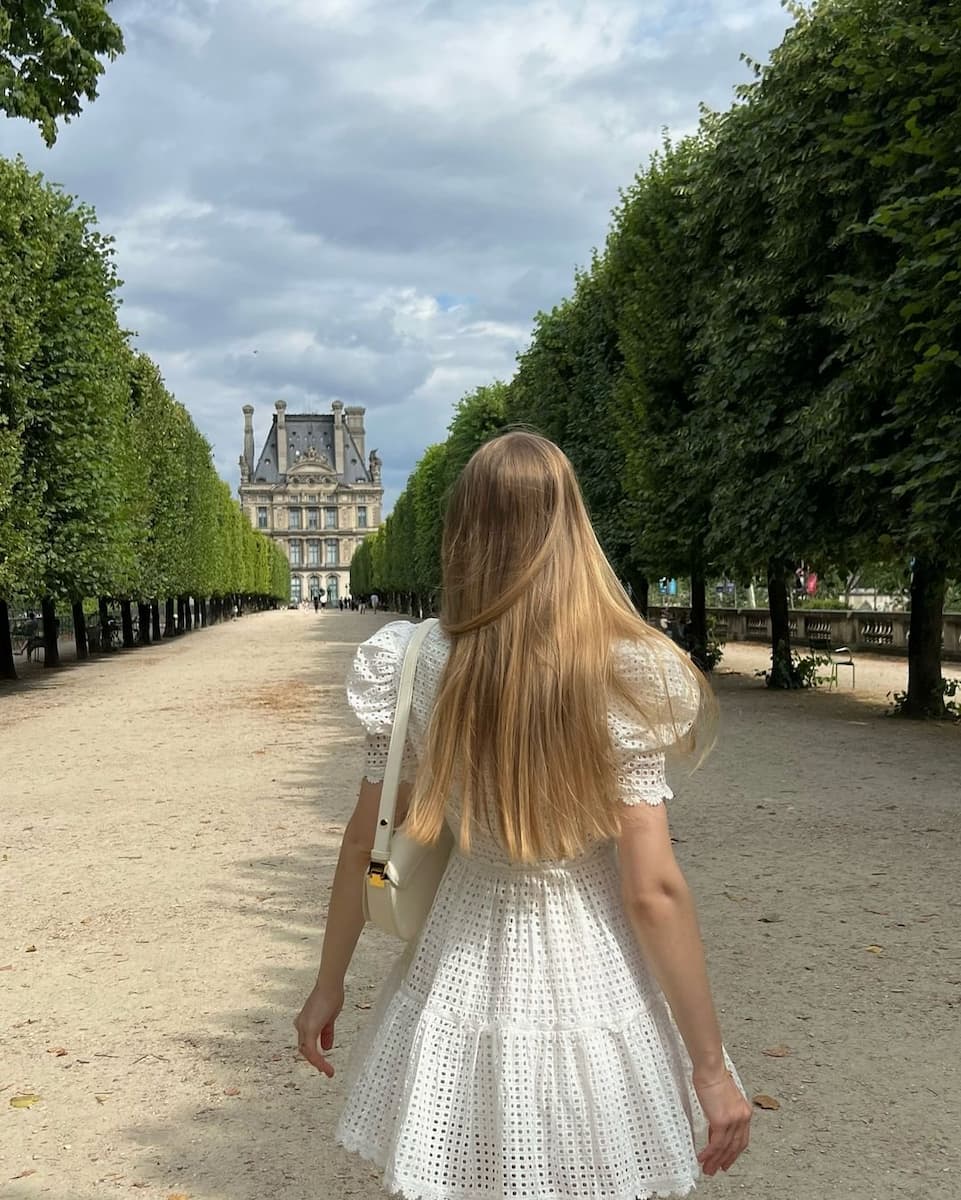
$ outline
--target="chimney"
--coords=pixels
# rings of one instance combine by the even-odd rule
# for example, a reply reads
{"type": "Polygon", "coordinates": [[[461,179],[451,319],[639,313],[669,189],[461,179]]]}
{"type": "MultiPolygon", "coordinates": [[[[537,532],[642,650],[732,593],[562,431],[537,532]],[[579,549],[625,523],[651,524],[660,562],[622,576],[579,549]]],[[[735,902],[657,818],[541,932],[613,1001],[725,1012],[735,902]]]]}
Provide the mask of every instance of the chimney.
{"type": "Polygon", "coordinates": [[[286,402],[282,400],[275,401],[277,433],[277,467],[280,477],[286,476],[287,470],[287,437],[285,416],[286,412],[286,402]]]}
{"type": "Polygon", "coordinates": [[[332,404],[334,419],[334,439],[335,471],[338,476],[344,476],[344,454],[343,403],[339,400],[335,400],[332,404]]]}
{"type": "Polygon", "coordinates": [[[345,410],[346,423],[357,452],[360,463],[363,468],[365,457],[365,435],[364,420],[365,408],[358,406],[348,406],[345,410]]]}
{"type": "Polygon", "coordinates": [[[243,405],[244,423],[243,462],[245,461],[248,478],[252,474],[254,463],[254,439],[252,419],[254,409],[251,404],[243,405]]]}

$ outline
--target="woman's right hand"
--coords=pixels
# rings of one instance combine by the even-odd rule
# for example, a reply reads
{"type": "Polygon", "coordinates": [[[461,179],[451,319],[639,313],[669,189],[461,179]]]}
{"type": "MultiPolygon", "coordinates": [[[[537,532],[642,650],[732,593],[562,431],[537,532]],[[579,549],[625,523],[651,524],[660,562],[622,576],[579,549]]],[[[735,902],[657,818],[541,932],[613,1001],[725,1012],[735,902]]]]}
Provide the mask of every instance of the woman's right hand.
{"type": "Polygon", "coordinates": [[[342,987],[328,988],[318,982],[308,997],[294,1022],[298,1035],[298,1048],[301,1055],[317,1069],[329,1078],[334,1076],[334,1068],[325,1055],[333,1048],[335,1022],[343,1007],[344,995],[342,987]]]}
{"type": "Polygon", "coordinates": [[[709,1143],[697,1156],[705,1175],[713,1177],[719,1169],[727,1172],[748,1144],[752,1107],[742,1094],[729,1071],[722,1078],[706,1081],[694,1080],[695,1091],[709,1126],[709,1143]]]}

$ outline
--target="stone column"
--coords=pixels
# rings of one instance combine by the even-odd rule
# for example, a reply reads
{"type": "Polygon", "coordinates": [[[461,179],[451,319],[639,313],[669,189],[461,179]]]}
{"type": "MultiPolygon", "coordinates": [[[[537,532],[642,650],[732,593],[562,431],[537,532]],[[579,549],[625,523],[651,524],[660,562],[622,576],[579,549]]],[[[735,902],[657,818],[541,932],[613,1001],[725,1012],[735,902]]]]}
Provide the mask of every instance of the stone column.
{"type": "Polygon", "coordinates": [[[252,473],[254,465],[254,438],[252,420],[254,409],[252,405],[248,404],[243,406],[244,424],[243,458],[246,462],[246,466],[248,478],[252,473]]]}
{"type": "Polygon", "coordinates": [[[275,402],[277,433],[277,467],[279,475],[283,478],[287,472],[287,441],[285,416],[286,412],[286,401],[279,400],[275,402]]]}
{"type": "Polygon", "coordinates": [[[343,402],[336,399],[332,404],[334,419],[334,451],[335,459],[334,466],[337,476],[342,478],[344,471],[344,453],[343,402]]]}
{"type": "Polygon", "coordinates": [[[345,417],[347,426],[354,444],[356,446],[361,466],[365,460],[365,433],[364,420],[365,408],[358,406],[348,406],[345,410],[345,417]]]}

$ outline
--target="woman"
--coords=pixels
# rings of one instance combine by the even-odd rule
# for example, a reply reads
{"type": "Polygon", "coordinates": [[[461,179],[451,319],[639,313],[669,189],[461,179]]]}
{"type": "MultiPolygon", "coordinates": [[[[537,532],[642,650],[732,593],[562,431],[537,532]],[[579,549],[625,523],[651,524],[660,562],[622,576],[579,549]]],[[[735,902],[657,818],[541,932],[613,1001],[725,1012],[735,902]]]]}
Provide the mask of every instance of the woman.
{"type": "MultiPolygon", "coordinates": [[[[422,647],[417,669],[398,812],[412,835],[429,842],[447,818],[458,840],[425,927],[394,966],[351,1063],[338,1140],[383,1167],[385,1188],[413,1200],[619,1200],[688,1194],[699,1175],[728,1169],[747,1145],[750,1110],[722,1048],[692,899],[673,855],[664,803],[672,794],[663,775],[666,749],[692,750],[713,708],[705,683],[680,650],[636,615],[596,541],[570,463],[557,447],[536,435],[512,431],[485,444],[466,466],[451,496],[443,535],[443,616],[422,647]]],[[[348,699],[367,730],[367,774],[345,836],[333,886],[318,980],[295,1023],[302,1054],[326,1076],[347,968],[363,924],[362,883],[371,848],[402,657],[414,625],[395,621],[358,649],[348,682],[348,699]]]]}

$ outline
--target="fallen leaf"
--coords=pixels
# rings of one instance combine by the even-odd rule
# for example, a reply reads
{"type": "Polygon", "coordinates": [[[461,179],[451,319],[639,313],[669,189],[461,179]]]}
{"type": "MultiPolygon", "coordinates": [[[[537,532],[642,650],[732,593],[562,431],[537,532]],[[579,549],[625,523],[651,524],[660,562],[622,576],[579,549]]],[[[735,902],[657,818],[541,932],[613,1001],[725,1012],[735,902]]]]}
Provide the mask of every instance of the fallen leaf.
{"type": "Polygon", "coordinates": [[[38,1102],[42,1098],[36,1094],[22,1094],[10,1098],[9,1102],[10,1106],[17,1108],[29,1108],[38,1102]]]}
{"type": "Polygon", "coordinates": [[[15,968],[13,964],[9,964],[0,966],[0,971],[11,971],[15,968]]]}
{"type": "Polygon", "coordinates": [[[104,1104],[111,1094],[109,1092],[104,1094],[94,1094],[94,1098],[98,1104],[104,1104]]]}
{"type": "Polygon", "coordinates": [[[240,1089],[237,1087],[229,1087],[224,1089],[224,1094],[230,1096],[236,1096],[240,1094],[240,1089]]]}
{"type": "Polygon", "coordinates": [[[882,955],[884,951],[882,946],[874,944],[864,947],[865,951],[878,955],[882,955]]]}
{"type": "Polygon", "coordinates": [[[764,916],[757,919],[761,923],[779,923],[783,921],[783,917],[775,914],[764,916]]]}
{"type": "Polygon", "coordinates": [[[355,1006],[357,1009],[364,1010],[368,1010],[372,1008],[372,1003],[368,1002],[364,1002],[362,1003],[356,1003],[355,1006]]]}
{"type": "Polygon", "coordinates": [[[754,1105],[762,1109],[772,1111],[777,1110],[781,1107],[779,1101],[772,1097],[765,1094],[758,1094],[753,1097],[753,1101],[754,1105]]]}
{"type": "Polygon", "coordinates": [[[167,1200],[189,1200],[188,1194],[183,1193],[168,1194],[167,1200]]]}
{"type": "Polygon", "coordinates": [[[38,951],[36,945],[32,944],[25,948],[25,952],[29,953],[38,951]]]}
{"type": "Polygon", "coordinates": [[[16,1175],[11,1178],[14,1180],[25,1178],[36,1173],[37,1169],[29,1168],[22,1171],[16,1175]]]}
{"type": "Polygon", "coordinates": [[[763,1048],[762,1053],[767,1056],[774,1058],[790,1056],[792,1052],[788,1047],[781,1045],[764,1049],[763,1048]]]}
{"type": "Polygon", "coordinates": [[[65,1056],[68,1052],[66,1048],[60,1047],[56,1047],[54,1048],[48,1048],[47,1053],[52,1054],[56,1056],[65,1056]]]}

